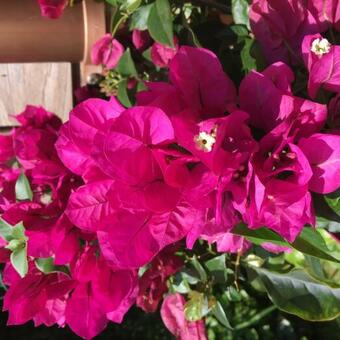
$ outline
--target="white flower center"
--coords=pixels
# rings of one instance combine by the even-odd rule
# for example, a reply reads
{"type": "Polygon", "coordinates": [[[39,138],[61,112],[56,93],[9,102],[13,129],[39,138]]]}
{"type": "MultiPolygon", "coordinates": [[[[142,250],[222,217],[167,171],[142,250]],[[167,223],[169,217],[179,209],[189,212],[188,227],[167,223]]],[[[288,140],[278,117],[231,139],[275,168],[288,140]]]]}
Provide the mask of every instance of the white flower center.
{"type": "Polygon", "coordinates": [[[216,142],[216,132],[217,131],[213,130],[209,133],[203,131],[194,137],[194,140],[198,149],[205,152],[211,152],[213,147],[216,142]]]}
{"type": "Polygon", "coordinates": [[[43,193],[40,198],[41,203],[46,204],[46,205],[51,203],[52,202],[52,198],[50,193],[43,193]]]}
{"type": "Polygon", "coordinates": [[[324,54],[329,53],[331,46],[331,45],[327,39],[323,38],[324,39],[316,38],[312,43],[311,51],[315,54],[319,56],[320,56],[324,54]]]}

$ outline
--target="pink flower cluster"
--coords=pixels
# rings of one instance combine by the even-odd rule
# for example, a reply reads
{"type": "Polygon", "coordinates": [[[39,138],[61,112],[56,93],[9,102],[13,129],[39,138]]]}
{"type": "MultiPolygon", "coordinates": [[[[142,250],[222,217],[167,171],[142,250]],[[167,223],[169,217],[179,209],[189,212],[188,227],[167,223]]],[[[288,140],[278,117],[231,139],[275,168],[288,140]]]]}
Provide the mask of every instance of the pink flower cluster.
{"type": "Polygon", "coordinates": [[[168,295],[164,300],[162,305],[161,314],[162,319],[165,325],[168,329],[177,339],[184,340],[193,340],[191,339],[207,340],[205,329],[205,325],[203,320],[195,321],[196,322],[187,321],[184,314],[185,300],[181,294],[175,293],[177,294],[168,295]]]}
{"type": "MultiPolygon", "coordinates": [[[[178,49],[178,39],[174,37],[174,47],[170,47],[162,44],[155,41],[153,42],[147,30],[142,31],[138,30],[134,30],[132,33],[132,42],[135,48],[141,53],[151,46],[151,58],[153,63],[158,67],[168,67],[170,62],[175,55],[178,49]]],[[[124,46],[109,33],[98,40],[93,46],[91,52],[91,56],[92,62],[96,65],[101,64],[107,68],[112,69],[116,67],[124,53],[124,46]]]]}
{"type": "MultiPolygon", "coordinates": [[[[216,244],[219,252],[237,252],[247,250],[252,244],[231,232],[242,221],[251,229],[268,227],[292,243],[306,224],[315,226],[315,218],[311,193],[328,194],[340,188],[340,134],[336,131],[323,131],[328,114],[326,105],[295,96],[292,90],[294,74],[287,64],[277,60],[262,72],[252,71],[242,81],[238,90],[223,70],[218,58],[207,49],[184,46],[170,50],[154,43],[151,52],[160,65],[169,67],[169,80],[165,82],[147,82],[147,90],[137,93],[137,105],[126,110],[113,96],[109,101],[96,98],[85,100],[71,111],[69,121],[64,124],[52,114],[41,108],[29,106],[17,118],[20,126],[7,135],[0,136],[0,215],[11,226],[23,221],[27,238],[28,272],[22,279],[11,264],[7,240],[0,238],[0,261],[5,264],[3,280],[9,288],[4,297],[4,310],[9,312],[8,325],[18,325],[33,319],[35,325],[67,325],[82,338],[91,339],[104,329],[109,321],[120,323],[128,310],[135,303],[146,312],[156,311],[167,290],[167,279],[183,266],[182,260],[174,255],[182,239],[190,249],[199,238],[216,244]],[[16,184],[21,173],[27,177],[33,193],[32,199],[17,200],[16,184]],[[56,268],[46,273],[40,270],[36,260],[51,257],[56,268]],[[146,271],[139,278],[137,270],[147,265],[146,271]]],[[[300,50],[309,73],[308,94],[314,100],[320,87],[333,92],[339,91],[338,46],[333,46],[319,34],[321,27],[336,26],[336,11],[324,17],[316,14],[319,7],[304,7],[300,1],[257,1],[252,4],[251,21],[255,32],[268,48],[266,52],[270,60],[276,60],[278,55],[287,57],[286,43],[290,44],[290,50],[300,50]],[[282,13],[293,18],[289,25],[281,20],[282,13]]],[[[188,322],[184,315],[184,298],[177,293],[165,297],[161,309],[162,318],[168,329],[180,339],[206,339],[204,321],[188,322]]],[[[96,44],[92,56],[95,62],[114,69],[125,50],[121,44],[108,35],[96,44]]],[[[145,33],[136,32],[133,37],[136,48],[145,49],[145,33]]],[[[339,97],[335,96],[332,105],[332,120],[336,121],[339,97]]],[[[270,244],[263,244],[270,252],[283,250],[270,244]]]]}
{"type": "Polygon", "coordinates": [[[237,106],[236,89],[229,78],[225,75],[216,57],[207,50],[182,46],[171,63],[169,73],[170,83],[148,83],[148,90],[137,94],[138,106],[126,110],[112,98],[110,102],[93,99],[79,105],[70,115],[70,120],[63,128],[57,147],[60,158],[75,173],[81,176],[86,184],[72,194],[65,212],[72,223],[84,230],[96,233],[103,254],[112,265],[124,268],[137,268],[146,264],[164,247],[187,236],[187,246],[192,247],[196,238],[204,238],[224,249],[223,243],[234,226],[242,220],[251,228],[268,226],[292,243],[305,224],[315,224],[310,191],[326,194],[337,189],[340,181],[339,164],[340,137],[335,134],[318,134],[325,122],[327,114],[326,106],[293,95],[291,89],[293,74],[287,65],[280,63],[273,64],[261,73],[253,71],[241,83],[239,93],[240,110],[237,106]],[[257,128],[255,136],[250,127],[257,128]]]}
{"type": "Polygon", "coordinates": [[[340,31],[340,2],[337,0],[274,0],[253,0],[249,14],[250,22],[252,30],[256,37],[260,42],[263,48],[268,61],[271,62],[279,61],[290,62],[297,62],[301,53],[301,45],[305,35],[316,34],[325,31],[330,28],[340,31]]]}
{"type": "MultiPolygon", "coordinates": [[[[182,46],[171,62],[169,68],[169,82],[147,82],[148,89],[137,94],[137,106],[126,110],[117,100],[88,99],[74,108],[67,123],[61,126],[61,121],[41,108],[29,107],[17,118],[21,125],[9,135],[1,137],[0,209],[3,219],[12,225],[23,221],[28,239],[29,272],[21,279],[10,263],[6,241],[1,240],[1,262],[7,262],[3,281],[10,287],[5,296],[4,309],[9,311],[9,324],[20,324],[32,319],[36,325],[66,325],[83,338],[90,339],[103,330],[109,321],[120,322],[131,305],[135,303],[146,311],[155,311],[167,290],[166,279],[182,267],[181,259],[173,255],[177,248],[172,245],[185,238],[190,249],[198,238],[217,243],[217,250],[224,252],[245,251],[251,244],[232,233],[233,227],[243,220],[252,229],[265,226],[277,232],[290,242],[294,241],[305,224],[316,224],[310,192],[329,193],[340,187],[340,134],[320,133],[327,116],[327,106],[293,95],[291,88],[294,76],[290,68],[282,62],[274,63],[262,72],[251,71],[242,81],[238,92],[213,53],[205,49],[182,46]],[[15,184],[21,171],[25,173],[33,190],[33,200],[16,201],[15,184]],[[52,257],[64,270],[43,273],[36,268],[35,259],[52,257]],[[137,270],[149,263],[149,269],[138,279],[137,270]],[[21,166],[12,167],[14,158],[21,166]]],[[[171,295],[162,304],[162,318],[169,329],[181,339],[205,337],[204,324],[185,322],[182,297],[171,295]]],[[[283,251],[270,245],[263,245],[270,251],[283,251]]]]}
{"type": "Polygon", "coordinates": [[[73,331],[83,338],[90,339],[104,329],[108,321],[121,322],[124,315],[137,298],[137,273],[133,270],[123,270],[109,266],[100,253],[93,234],[85,232],[74,226],[65,214],[65,210],[70,193],[83,183],[82,179],[68,170],[61,162],[57,154],[55,146],[62,123],[59,118],[39,107],[28,106],[22,114],[18,115],[17,119],[21,125],[10,134],[1,136],[0,163],[0,211],[2,219],[12,225],[22,221],[25,227],[25,234],[28,239],[27,249],[29,266],[27,274],[22,279],[10,263],[10,250],[6,248],[7,242],[0,237],[0,261],[6,264],[3,274],[3,281],[9,288],[4,297],[3,309],[9,312],[8,325],[18,325],[33,319],[35,326],[43,324],[49,326],[56,324],[60,326],[68,325],[73,331]],[[28,178],[33,194],[32,200],[17,200],[14,187],[21,172],[28,178]],[[38,270],[34,259],[53,257],[54,264],[60,268],[47,273],[38,270]]]}
{"type": "Polygon", "coordinates": [[[68,0],[38,0],[38,2],[40,7],[41,15],[48,18],[53,19],[58,19],[62,14],[64,10],[68,4],[68,0]]]}

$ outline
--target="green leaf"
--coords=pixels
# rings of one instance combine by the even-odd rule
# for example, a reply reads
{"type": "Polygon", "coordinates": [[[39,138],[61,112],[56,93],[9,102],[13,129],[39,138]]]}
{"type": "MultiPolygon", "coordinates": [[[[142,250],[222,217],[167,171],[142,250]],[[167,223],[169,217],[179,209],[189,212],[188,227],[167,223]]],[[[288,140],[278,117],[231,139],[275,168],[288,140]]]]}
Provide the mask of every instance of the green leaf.
{"type": "Polygon", "coordinates": [[[117,6],[120,2],[120,0],[105,0],[107,3],[113,6],[117,6]]]}
{"type": "Polygon", "coordinates": [[[207,281],[207,275],[205,270],[201,264],[199,262],[195,254],[191,260],[191,263],[198,273],[202,281],[205,282],[207,281]]]}
{"type": "MultiPolygon", "coordinates": [[[[319,218],[323,218],[329,221],[334,221],[340,223],[340,217],[329,205],[326,201],[326,197],[325,195],[317,194],[313,194],[313,204],[316,216],[319,218]]],[[[326,195],[332,198],[332,194],[328,195],[326,195]]]]}
{"type": "Polygon", "coordinates": [[[290,252],[286,252],[285,255],[285,260],[287,261],[296,267],[303,267],[305,262],[305,258],[304,254],[294,249],[290,252]]]}
{"type": "Polygon", "coordinates": [[[326,228],[329,232],[336,233],[340,233],[340,223],[335,221],[331,221],[325,218],[317,216],[317,222],[316,224],[317,228],[326,228]]]}
{"type": "Polygon", "coordinates": [[[327,230],[323,229],[318,229],[318,232],[321,236],[325,242],[326,245],[329,250],[336,252],[334,251],[340,252],[340,244],[327,230]]]}
{"type": "Polygon", "coordinates": [[[227,289],[226,294],[227,298],[231,301],[234,302],[240,302],[242,300],[242,296],[238,290],[236,290],[233,286],[229,286],[227,289]]]}
{"type": "Polygon", "coordinates": [[[222,254],[222,255],[215,257],[214,258],[209,260],[204,263],[205,267],[209,270],[210,276],[214,277],[218,282],[226,282],[228,277],[228,274],[226,264],[226,254],[222,254]]]}
{"type": "Polygon", "coordinates": [[[310,227],[305,227],[295,241],[291,245],[280,236],[274,232],[266,228],[260,228],[255,230],[251,230],[247,228],[244,224],[240,224],[234,228],[232,232],[235,234],[243,236],[255,244],[260,245],[265,242],[270,242],[279,245],[279,246],[292,247],[301,252],[306,254],[320,258],[325,260],[332,261],[338,263],[340,262],[340,257],[338,253],[330,251],[322,237],[318,231],[310,227]]]}
{"type": "Polygon", "coordinates": [[[264,263],[265,261],[266,260],[261,257],[257,255],[250,253],[245,258],[244,256],[243,261],[252,266],[261,267],[264,263]]]}
{"type": "Polygon", "coordinates": [[[127,90],[127,80],[125,79],[118,83],[117,96],[118,100],[126,107],[131,107],[132,105],[127,90]]]}
{"type": "Polygon", "coordinates": [[[35,259],[35,264],[38,269],[42,272],[46,274],[53,272],[55,269],[54,261],[53,257],[48,257],[50,258],[39,258],[35,259]]]}
{"type": "Polygon", "coordinates": [[[152,62],[151,53],[151,47],[149,48],[142,53],[143,57],[147,60],[151,62],[152,62]]]}
{"type": "Polygon", "coordinates": [[[150,12],[153,5],[149,3],[149,5],[142,6],[135,11],[132,15],[130,20],[130,24],[129,26],[130,30],[135,30],[133,29],[142,30],[147,30],[148,28],[148,24],[147,24],[150,12]]]}
{"type": "Polygon", "coordinates": [[[27,274],[28,270],[27,252],[27,248],[26,244],[22,244],[24,245],[20,248],[12,252],[10,257],[11,263],[20,276],[23,277],[27,274]]]}
{"type": "Polygon", "coordinates": [[[320,234],[317,230],[310,227],[305,227],[297,238],[292,244],[293,247],[303,253],[319,258],[339,263],[340,259],[339,253],[330,251],[327,246],[324,240],[320,234]]]}
{"type": "Polygon", "coordinates": [[[173,31],[173,27],[172,18],[170,6],[168,0],[156,0],[152,6],[149,15],[147,24],[149,32],[152,38],[158,42],[169,46],[174,47],[173,38],[174,40],[173,31]]]}
{"type": "Polygon", "coordinates": [[[183,281],[178,284],[174,284],[171,286],[174,292],[177,292],[181,294],[187,294],[191,291],[190,287],[186,281],[183,281]]]}
{"type": "Polygon", "coordinates": [[[200,277],[196,270],[192,268],[184,268],[180,273],[183,279],[187,281],[188,283],[193,285],[197,284],[200,280],[200,277]]]}
{"type": "Polygon", "coordinates": [[[242,38],[249,37],[249,33],[247,29],[242,25],[233,25],[229,27],[238,37],[242,38]]]}
{"type": "Polygon", "coordinates": [[[13,227],[7,223],[7,222],[0,218],[0,236],[8,242],[12,240],[12,237],[13,227]]]}
{"type": "Polygon", "coordinates": [[[234,21],[237,24],[242,24],[246,26],[250,29],[248,12],[249,10],[249,5],[247,1],[248,0],[232,0],[232,13],[234,21]]]}
{"type": "Polygon", "coordinates": [[[335,288],[340,288],[340,265],[332,262],[321,260],[317,258],[307,255],[305,255],[305,259],[304,268],[313,278],[335,288]]]}
{"type": "Polygon", "coordinates": [[[188,294],[191,290],[190,286],[187,279],[183,276],[181,272],[175,274],[170,281],[171,283],[171,289],[175,292],[177,292],[181,294],[188,294]]]}
{"type": "Polygon", "coordinates": [[[28,200],[32,201],[33,197],[33,194],[31,189],[30,184],[27,178],[24,173],[21,173],[17,181],[16,182],[15,187],[16,199],[19,200],[28,200]]]}
{"type": "Polygon", "coordinates": [[[138,81],[136,91],[137,93],[141,91],[144,91],[148,89],[147,86],[146,86],[144,81],[138,81]]]}
{"type": "Polygon", "coordinates": [[[260,245],[265,242],[270,242],[280,246],[285,246],[289,247],[290,246],[288,242],[286,241],[280,236],[271,230],[267,228],[261,228],[254,230],[248,229],[246,225],[244,224],[238,224],[232,231],[232,233],[242,236],[246,237],[249,240],[255,244],[260,245]]]}
{"type": "Polygon", "coordinates": [[[121,10],[126,10],[129,14],[133,12],[138,9],[139,5],[140,6],[142,1],[140,0],[125,0],[122,5],[121,8],[121,10]]]}
{"type": "Polygon", "coordinates": [[[23,241],[25,241],[27,240],[25,236],[25,230],[24,226],[22,222],[17,223],[12,229],[12,238],[15,239],[23,241]]]}
{"type": "Polygon", "coordinates": [[[222,255],[215,257],[214,258],[207,261],[205,263],[206,268],[211,272],[218,271],[224,271],[226,267],[226,254],[222,254],[222,255]]]}
{"type": "Polygon", "coordinates": [[[252,269],[257,272],[269,296],[275,305],[280,309],[288,313],[296,315],[306,320],[315,321],[323,321],[335,319],[340,315],[340,288],[332,288],[313,279],[301,270],[297,270],[284,274],[275,273],[262,268],[254,268],[252,269]]]}
{"type": "Polygon", "coordinates": [[[14,251],[15,251],[22,246],[23,242],[21,240],[13,239],[4,247],[7,249],[8,249],[13,252],[14,251]]]}
{"type": "Polygon", "coordinates": [[[23,223],[21,222],[12,227],[7,223],[4,220],[0,219],[0,234],[5,240],[10,242],[4,247],[12,251],[11,254],[10,259],[13,266],[22,278],[25,276],[28,270],[27,253],[27,238],[25,235],[25,229],[23,223]]]}
{"type": "Polygon", "coordinates": [[[208,300],[204,294],[196,291],[191,291],[189,295],[191,297],[190,298],[186,303],[184,307],[185,316],[188,321],[197,321],[201,319],[209,312],[208,301],[208,300]]]}
{"type": "Polygon", "coordinates": [[[35,259],[35,264],[38,269],[45,274],[48,274],[58,272],[62,272],[68,275],[70,275],[70,273],[68,267],[64,265],[55,265],[54,262],[54,258],[52,257],[48,257],[50,258],[39,258],[35,259]]]}
{"type": "Polygon", "coordinates": [[[254,40],[253,40],[250,38],[245,38],[244,41],[244,45],[242,49],[240,54],[243,67],[243,71],[244,69],[245,73],[249,73],[250,71],[255,69],[256,71],[257,63],[256,65],[256,60],[251,54],[251,52],[254,40]]]}
{"type": "Polygon", "coordinates": [[[220,323],[224,326],[229,329],[233,329],[230,324],[228,319],[222,306],[220,302],[218,301],[217,301],[215,306],[212,308],[212,312],[213,314],[220,323]]]}
{"type": "Polygon", "coordinates": [[[131,56],[131,53],[129,48],[128,47],[122,56],[117,66],[116,67],[116,71],[120,73],[123,76],[137,76],[137,73],[134,62],[131,56]]]}
{"type": "MultiPolygon", "coordinates": [[[[310,274],[313,278],[326,284],[332,287],[340,288],[340,263],[337,263],[320,259],[294,250],[290,253],[286,253],[285,258],[288,262],[292,263],[294,266],[302,268],[310,274]]],[[[340,253],[340,244],[325,230],[322,229],[318,231],[322,237],[330,251],[340,253]]]]}
{"type": "Polygon", "coordinates": [[[9,225],[7,222],[0,218],[0,234],[2,238],[9,242],[13,240],[24,241],[28,240],[27,239],[25,235],[25,230],[22,222],[20,222],[14,226],[9,225]]]}
{"type": "MultiPolygon", "coordinates": [[[[310,275],[317,280],[322,282],[332,287],[336,288],[340,288],[340,263],[337,263],[321,259],[310,255],[304,254],[296,250],[294,250],[289,253],[284,254],[285,259],[296,267],[304,269],[310,275]]],[[[325,242],[328,249],[332,252],[340,253],[340,245],[327,231],[323,229],[319,229],[318,232],[322,237],[325,242]]]]}
{"type": "Polygon", "coordinates": [[[330,207],[336,214],[340,216],[340,196],[338,192],[337,195],[339,197],[331,197],[330,195],[324,196],[325,200],[330,207]]]}

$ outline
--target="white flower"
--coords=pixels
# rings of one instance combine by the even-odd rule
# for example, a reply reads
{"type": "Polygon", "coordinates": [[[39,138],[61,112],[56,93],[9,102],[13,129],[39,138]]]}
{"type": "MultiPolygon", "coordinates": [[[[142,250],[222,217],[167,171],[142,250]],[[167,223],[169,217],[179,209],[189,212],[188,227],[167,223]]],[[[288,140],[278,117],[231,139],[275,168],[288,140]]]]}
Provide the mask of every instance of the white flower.
{"type": "Polygon", "coordinates": [[[329,53],[331,46],[331,45],[328,40],[324,38],[320,39],[321,38],[316,38],[312,43],[311,51],[315,54],[319,56],[321,56],[324,54],[329,53]]]}
{"type": "Polygon", "coordinates": [[[196,147],[200,150],[206,152],[211,152],[213,147],[216,142],[216,134],[215,132],[209,133],[203,131],[194,137],[195,144],[196,142],[196,147]]]}

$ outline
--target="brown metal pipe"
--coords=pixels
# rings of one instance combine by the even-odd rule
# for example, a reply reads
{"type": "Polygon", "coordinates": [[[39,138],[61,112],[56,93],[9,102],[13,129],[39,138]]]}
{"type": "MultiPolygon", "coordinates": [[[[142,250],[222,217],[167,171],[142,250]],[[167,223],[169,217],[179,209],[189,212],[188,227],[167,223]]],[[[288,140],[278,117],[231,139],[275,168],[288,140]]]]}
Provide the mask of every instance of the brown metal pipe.
{"type": "Polygon", "coordinates": [[[105,20],[104,7],[102,3],[97,3],[91,0],[76,3],[73,7],[66,8],[61,18],[54,20],[41,17],[39,6],[37,0],[12,0],[6,1],[0,0],[0,63],[48,62],[72,62],[77,63],[83,61],[88,62],[89,50],[95,40],[105,33],[105,20]]]}

